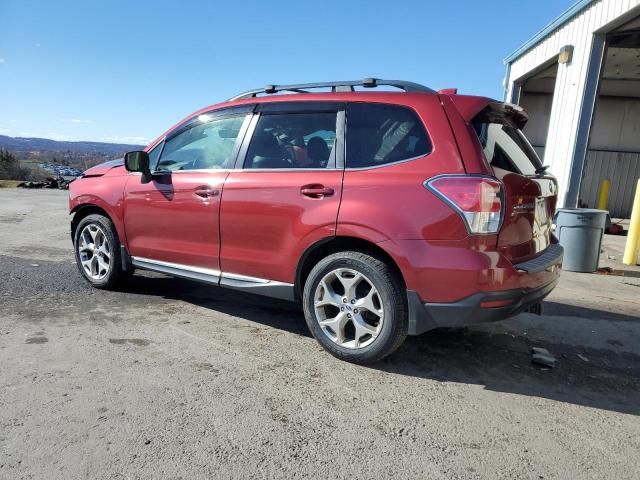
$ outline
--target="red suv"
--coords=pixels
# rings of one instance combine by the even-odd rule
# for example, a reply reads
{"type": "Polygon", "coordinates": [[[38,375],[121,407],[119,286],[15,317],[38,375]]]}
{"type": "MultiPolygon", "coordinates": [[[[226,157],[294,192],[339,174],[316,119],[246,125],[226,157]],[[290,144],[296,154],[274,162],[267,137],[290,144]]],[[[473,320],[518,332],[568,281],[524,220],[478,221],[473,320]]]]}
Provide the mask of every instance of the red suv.
{"type": "Polygon", "coordinates": [[[277,86],[251,91],[190,115],[141,151],[127,153],[123,161],[113,161],[91,168],[70,185],[71,230],[79,272],[96,288],[110,288],[139,268],[278,298],[301,301],[309,330],[325,349],[341,359],[362,363],[377,361],[396,349],[408,335],[416,335],[440,326],[456,326],[503,319],[525,310],[534,310],[557,283],[563,253],[550,229],[556,202],[557,186],[520,130],[528,118],[520,107],[481,97],[457,95],[455,90],[436,91],[412,82],[370,79],[359,81],[277,86]]]}

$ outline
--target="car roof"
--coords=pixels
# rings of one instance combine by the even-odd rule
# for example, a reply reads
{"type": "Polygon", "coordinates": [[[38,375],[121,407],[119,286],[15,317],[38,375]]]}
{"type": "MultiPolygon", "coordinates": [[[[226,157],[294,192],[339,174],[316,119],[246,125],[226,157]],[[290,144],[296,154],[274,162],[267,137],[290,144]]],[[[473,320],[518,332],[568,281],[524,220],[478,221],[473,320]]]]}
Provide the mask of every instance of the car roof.
{"type": "Polygon", "coordinates": [[[208,113],[240,106],[272,103],[295,102],[365,102],[395,104],[406,105],[429,96],[437,95],[437,92],[415,92],[379,91],[374,92],[366,91],[355,91],[353,92],[333,92],[277,94],[230,100],[202,108],[182,119],[149,144],[145,150],[149,151],[164,139],[167,135],[178,127],[198,116],[208,113]]]}
{"type": "Polygon", "coordinates": [[[310,93],[315,89],[330,88],[332,92],[354,92],[356,87],[360,87],[369,89],[376,88],[383,86],[390,86],[405,92],[412,92],[435,93],[432,89],[424,85],[413,82],[402,80],[389,80],[374,78],[366,78],[362,80],[355,80],[337,81],[279,85],[271,84],[265,87],[247,91],[233,97],[229,100],[235,100],[247,98],[254,98],[261,94],[272,94],[281,92],[310,93]]]}
{"type": "Polygon", "coordinates": [[[273,103],[294,102],[365,102],[407,105],[418,102],[426,96],[445,95],[459,98],[461,104],[473,104],[475,109],[491,100],[483,97],[460,96],[455,89],[450,89],[435,91],[426,86],[411,82],[399,80],[386,80],[369,78],[361,81],[345,81],[284,85],[268,85],[264,88],[251,90],[237,95],[226,101],[199,109],[178,122],[148,145],[145,151],[150,151],[170,133],[180,126],[198,116],[207,113],[239,106],[273,103]],[[379,87],[394,87],[400,91],[372,90],[379,87]],[[311,90],[330,87],[331,91],[315,92],[311,90]],[[361,87],[366,90],[355,90],[355,87],[361,87]]]}

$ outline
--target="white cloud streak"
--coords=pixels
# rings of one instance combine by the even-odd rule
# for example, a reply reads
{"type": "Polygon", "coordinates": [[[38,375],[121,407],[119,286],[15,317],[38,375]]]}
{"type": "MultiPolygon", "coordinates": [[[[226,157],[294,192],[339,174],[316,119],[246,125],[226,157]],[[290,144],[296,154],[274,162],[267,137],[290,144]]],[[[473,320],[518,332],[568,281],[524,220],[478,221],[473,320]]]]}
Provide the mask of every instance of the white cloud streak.
{"type": "Polygon", "coordinates": [[[116,143],[134,144],[145,145],[149,143],[149,139],[147,137],[139,136],[117,136],[114,135],[110,136],[105,136],[100,139],[101,142],[116,143]]]}

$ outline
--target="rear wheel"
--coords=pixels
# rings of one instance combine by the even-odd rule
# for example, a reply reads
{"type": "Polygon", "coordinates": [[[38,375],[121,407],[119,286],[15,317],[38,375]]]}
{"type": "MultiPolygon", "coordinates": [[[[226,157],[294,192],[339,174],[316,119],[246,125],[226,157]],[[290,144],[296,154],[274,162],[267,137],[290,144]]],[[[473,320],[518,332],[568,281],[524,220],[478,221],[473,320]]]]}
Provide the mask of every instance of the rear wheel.
{"type": "Polygon", "coordinates": [[[405,291],[401,280],[393,268],[377,258],[361,252],[345,251],[328,256],[319,262],[311,271],[306,281],[303,296],[305,319],[313,335],[325,349],[338,358],[355,363],[370,363],[380,360],[397,349],[407,336],[408,320],[405,291]]]}
{"type": "Polygon", "coordinates": [[[113,288],[131,273],[122,270],[120,243],[114,225],[108,217],[98,214],[91,214],[81,220],[76,229],[74,237],[74,247],[77,266],[84,278],[96,288],[107,289],[113,288]]]}

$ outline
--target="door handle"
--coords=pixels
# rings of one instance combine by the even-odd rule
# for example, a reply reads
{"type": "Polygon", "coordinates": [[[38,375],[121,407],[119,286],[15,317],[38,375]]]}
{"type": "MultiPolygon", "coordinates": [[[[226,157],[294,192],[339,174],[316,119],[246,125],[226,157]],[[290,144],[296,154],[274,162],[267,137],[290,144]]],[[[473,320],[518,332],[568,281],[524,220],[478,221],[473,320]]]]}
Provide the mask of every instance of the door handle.
{"type": "Polygon", "coordinates": [[[312,198],[320,199],[326,196],[331,196],[335,193],[333,188],[327,187],[323,186],[325,185],[315,184],[302,186],[300,191],[302,195],[312,198]]]}
{"type": "Polygon", "coordinates": [[[195,195],[196,195],[203,198],[207,198],[219,195],[219,190],[206,187],[199,187],[194,190],[195,195]]]}

